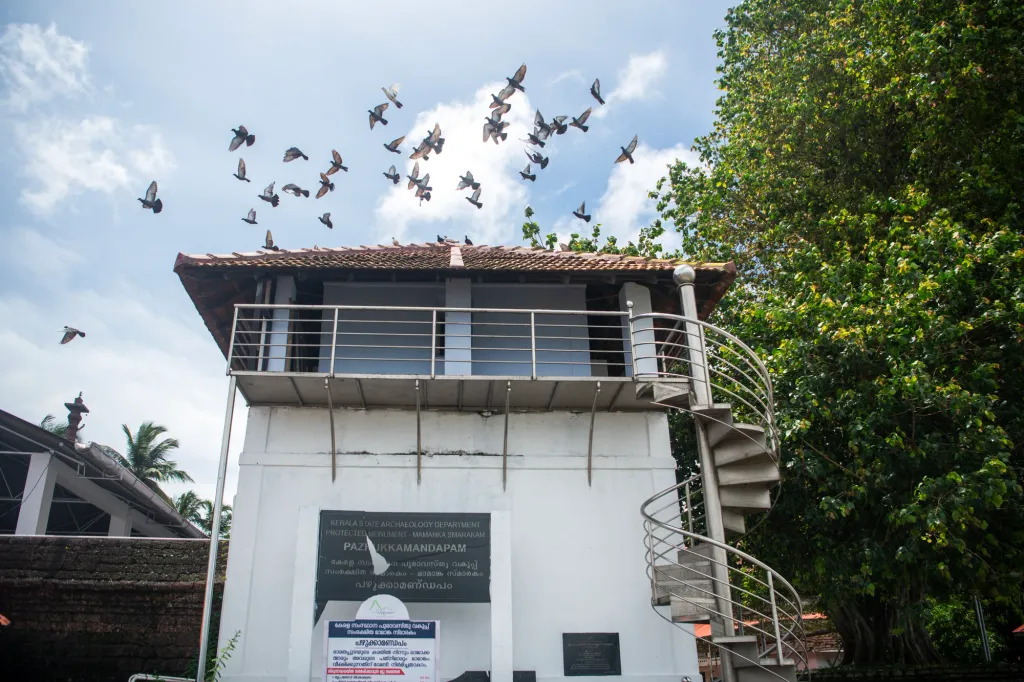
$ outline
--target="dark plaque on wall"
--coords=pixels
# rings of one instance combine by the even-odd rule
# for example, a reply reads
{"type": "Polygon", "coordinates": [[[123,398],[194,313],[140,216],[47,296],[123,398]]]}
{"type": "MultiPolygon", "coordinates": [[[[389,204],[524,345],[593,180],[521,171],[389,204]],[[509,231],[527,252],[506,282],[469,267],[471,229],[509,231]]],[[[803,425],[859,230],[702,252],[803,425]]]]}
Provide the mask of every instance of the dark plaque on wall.
{"type": "Polygon", "coordinates": [[[321,511],[316,592],[316,603],[325,604],[328,600],[362,601],[376,594],[387,593],[407,602],[489,602],[490,562],[490,514],[450,513],[393,513],[350,511],[321,511]],[[381,558],[389,564],[382,574],[375,575],[367,535],[381,567],[381,558]]]}
{"type": "Polygon", "coordinates": [[[618,633],[563,633],[563,667],[565,676],[598,676],[621,675],[621,659],[618,633]]]}

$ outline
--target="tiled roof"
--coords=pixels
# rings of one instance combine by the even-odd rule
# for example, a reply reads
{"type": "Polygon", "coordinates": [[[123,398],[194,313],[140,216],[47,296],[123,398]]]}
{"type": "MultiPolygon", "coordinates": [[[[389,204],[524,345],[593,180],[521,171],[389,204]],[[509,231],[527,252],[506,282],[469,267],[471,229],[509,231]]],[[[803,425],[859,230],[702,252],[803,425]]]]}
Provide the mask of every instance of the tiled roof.
{"type": "MultiPolygon", "coordinates": [[[[179,254],[174,269],[215,267],[293,269],[348,269],[429,270],[463,269],[478,271],[526,271],[549,272],[598,271],[670,271],[683,261],[608,254],[579,253],[566,250],[551,251],[537,247],[468,245],[447,243],[427,243],[400,245],[377,245],[350,247],[316,247],[304,249],[222,254],[191,255],[179,254]]],[[[728,270],[730,264],[701,264],[698,269],[728,270]]]]}

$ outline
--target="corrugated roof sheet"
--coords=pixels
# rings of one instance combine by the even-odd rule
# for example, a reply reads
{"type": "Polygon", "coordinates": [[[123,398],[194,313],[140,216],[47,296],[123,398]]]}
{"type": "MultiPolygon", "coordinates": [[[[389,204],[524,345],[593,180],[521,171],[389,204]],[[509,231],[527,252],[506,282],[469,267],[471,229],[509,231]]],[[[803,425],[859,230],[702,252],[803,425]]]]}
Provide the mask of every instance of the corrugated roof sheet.
{"type": "MultiPolygon", "coordinates": [[[[174,268],[233,267],[287,269],[376,269],[399,270],[442,270],[456,267],[461,255],[462,269],[481,271],[526,271],[549,272],[598,271],[669,271],[684,261],[609,254],[580,253],[569,251],[551,251],[537,247],[472,245],[445,243],[375,245],[352,247],[316,247],[304,249],[223,254],[179,255],[174,268]]],[[[700,264],[697,268],[726,269],[728,264],[700,264]]]]}

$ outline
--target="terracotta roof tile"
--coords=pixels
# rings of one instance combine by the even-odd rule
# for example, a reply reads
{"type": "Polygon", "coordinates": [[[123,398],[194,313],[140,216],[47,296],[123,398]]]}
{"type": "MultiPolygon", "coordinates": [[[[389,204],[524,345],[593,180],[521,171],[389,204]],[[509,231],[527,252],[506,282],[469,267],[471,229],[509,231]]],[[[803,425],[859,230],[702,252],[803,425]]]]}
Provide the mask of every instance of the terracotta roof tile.
{"type": "MultiPolygon", "coordinates": [[[[400,245],[362,245],[358,247],[317,248],[223,254],[190,255],[179,254],[174,269],[216,267],[220,268],[329,269],[445,270],[454,266],[453,244],[428,243],[400,245]]],[[[482,271],[527,271],[550,272],[593,271],[669,271],[683,261],[668,259],[657,259],[611,254],[578,253],[570,251],[551,251],[541,248],[517,246],[459,245],[464,269],[482,271]]],[[[704,264],[697,267],[704,269],[724,269],[726,264],[704,264]]]]}

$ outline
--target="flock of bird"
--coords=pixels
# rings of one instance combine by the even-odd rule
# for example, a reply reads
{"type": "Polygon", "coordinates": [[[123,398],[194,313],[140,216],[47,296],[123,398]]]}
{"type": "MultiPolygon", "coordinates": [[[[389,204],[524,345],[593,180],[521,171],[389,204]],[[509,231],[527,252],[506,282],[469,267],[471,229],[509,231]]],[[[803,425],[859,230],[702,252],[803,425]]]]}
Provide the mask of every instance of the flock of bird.
{"type": "MultiPolygon", "coordinates": [[[[541,152],[552,135],[564,135],[571,126],[585,133],[590,129],[587,123],[593,108],[589,107],[577,117],[560,115],[547,122],[539,110],[535,113],[533,131],[522,141],[535,147],[533,151],[525,149],[529,162],[520,173],[524,181],[535,182],[537,175],[532,169],[534,164],[544,171],[551,160],[541,152]]],[[[511,77],[506,77],[507,85],[491,97],[488,115],[483,126],[483,143],[491,141],[497,146],[507,140],[509,122],[501,119],[512,110],[510,100],[516,91],[525,92],[526,64],[522,64],[511,77]]],[[[440,125],[435,124],[408,157],[416,161],[406,186],[420,202],[431,200],[430,172],[420,176],[420,160],[428,162],[431,154],[438,155],[442,152],[445,142],[440,125]]],[[[400,85],[381,88],[388,101],[367,110],[370,131],[378,124],[386,127],[389,122],[383,117],[391,104],[400,110],[404,105],[397,99],[400,85]]],[[[339,171],[348,171],[340,154],[332,149],[329,167],[319,175],[320,186],[315,195],[318,200],[336,189],[331,177],[339,171]]],[[[472,190],[466,201],[478,209],[482,208],[482,185],[468,170],[460,179],[456,191],[472,190]]],[[[152,180],[143,198],[138,198],[143,208],[157,214],[163,210],[163,201],[157,197],[158,183],[152,180]]],[[[238,125],[227,149],[232,153],[244,146],[251,147],[257,138],[243,125],[238,125]]],[[[622,147],[615,163],[626,161],[632,164],[639,137],[634,136],[628,145],[622,147]]],[[[274,192],[275,182],[271,182],[257,197],[272,207],[279,206],[280,196],[274,192]]],[[[308,161],[309,157],[297,147],[291,147],[284,152],[283,162],[288,163],[300,159],[308,161]]],[[[308,199],[310,191],[290,182],[282,187],[281,191],[308,199]]],[[[60,344],[66,344],[85,333],[72,327],[65,326],[60,344]]],[[[403,136],[382,144],[388,152],[402,154],[400,147],[405,140],[403,136]]],[[[249,183],[244,159],[239,158],[236,171],[233,175],[236,179],[249,183]]],[[[589,92],[600,105],[604,105],[599,79],[595,79],[589,92]]],[[[402,180],[393,163],[383,175],[396,186],[402,180]]],[[[586,212],[585,200],[572,215],[588,224],[592,216],[586,212]]],[[[267,229],[264,248],[268,250],[280,250],[274,243],[271,231],[267,229]]],[[[242,221],[253,225],[257,224],[255,207],[250,209],[242,221]]],[[[333,228],[330,211],[317,218],[326,227],[333,228]]],[[[438,243],[458,243],[438,234],[438,243]]],[[[467,236],[464,243],[473,244],[467,236]]]]}
{"type": "MultiPolygon", "coordinates": [[[[541,152],[552,135],[563,135],[571,126],[587,133],[587,122],[593,110],[589,107],[577,117],[561,115],[547,121],[539,110],[534,115],[534,130],[522,141],[534,146],[535,150],[525,149],[529,163],[519,173],[523,180],[534,182],[537,176],[532,167],[546,169],[551,159],[541,152]]],[[[523,63],[511,77],[506,77],[507,85],[491,97],[490,110],[483,126],[483,142],[493,141],[495,146],[507,140],[509,122],[502,119],[511,109],[510,99],[516,91],[525,92],[524,82],[528,67],[523,63]]],[[[442,154],[445,141],[440,125],[435,123],[434,129],[427,133],[408,158],[416,160],[406,186],[420,202],[431,200],[433,188],[430,184],[430,172],[421,175],[420,161],[428,162],[431,154],[442,154]]],[[[388,101],[367,110],[370,131],[378,124],[386,127],[389,122],[384,116],[391,104],[400,109],[404,106],[398,99],[400,84],[381,88],[388,101]]],[[[336,189],[331,176],[340,171],[348,171],[340,154],[333,149],[327,170],[318,174],[320,186],[315,195],[318,200],[336,189]]],[[[472,189],[466,201],[478,209],[483,207],[481,183],[475,179],[470,170],[460,177],[457,190],[472,189]]],[[[228,151],[233,152],[244,146],[251,147],[257,138],[241,124],[233,132],[228,151]]],[[[163,201],[157,197],[157,181],[152,181],[144,197],[139,199],[143,208],[159,214],[163,208],[163,201]]],[[[275,182],[271,182],[257,197],[272,207],[279,206],[280,196],[275,191],[275,182]]],[[[632,164],[638,139],[636,135],[627,146],[621,148],[615,163],[626,161],[632,164]]],[[[291,147],[284,152],[283,163],[301,159],[307,162],[310,158],[297,147],[291,147]]],[[[308,199],[310,191],[290,182],[282,187],[281,191],[308,199]]],[[[400,147],[405,140],[403,136],[382,144],[387,151],[402,155],[400,147]]],[[[234,177],[240,181],[249,182],[244,159],[240,157],[234,177]]],[[[600,105],[604,105],[599,79],[595,79],[589,92],[600,105]]],[[[401,177],[393,163],[383,175],[395,185],[400,183],[401,177]]],[[[586,222],[592,217],[585,211],[585,200],[572,215],[586,222]]],[[[257,224],[255,207],[241,220],[249,224],[257,224]]],[[[268,229],[264,249],[278,250],[268,229]]],[[[329,211],[318,218],[327,228],[333,228],[329,211]]]]}

